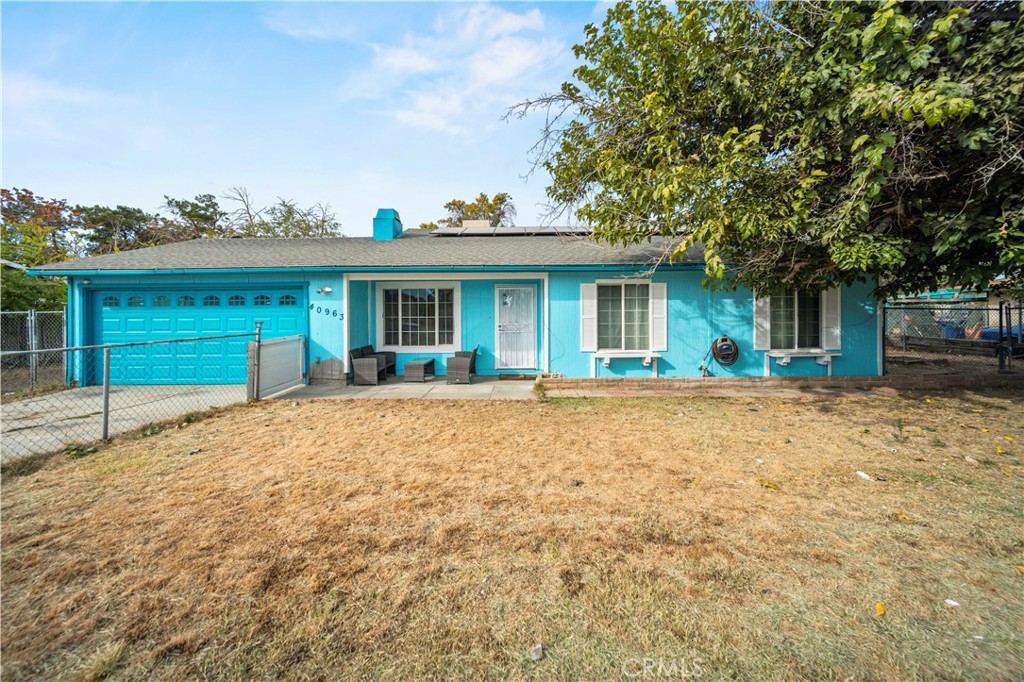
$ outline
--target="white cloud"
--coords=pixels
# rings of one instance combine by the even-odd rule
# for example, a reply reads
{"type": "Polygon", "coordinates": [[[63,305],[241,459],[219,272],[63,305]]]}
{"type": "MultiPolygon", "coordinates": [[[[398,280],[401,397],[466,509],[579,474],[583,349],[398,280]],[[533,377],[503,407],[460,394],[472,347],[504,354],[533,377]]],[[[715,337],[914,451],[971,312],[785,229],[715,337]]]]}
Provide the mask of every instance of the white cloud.
{"type": "Polygon", "coordinates": [[[345,16],[329,11],[332,8],[320,6],[285,5],[274,8],[263,14],[262,21],[267,28],[287,36],[302,40],[356,40],[359,36],[356,23],[348,20],[345,16]]]}
{"type": "Polygon", "coordinates": [[[25,109],[56,104],[101,104],[115,99],[111,95],[78,87],[68,86],[38,78],[29,74],[16,72],[4,74],[4,104],[15,109],[25,109]]]}
{"type": "Polygon", "coordinates": [[[566,42],[544,33],[545,18],[539,9],[517,12],[488,5],[444,6],[429,29],[397,36],[394,42],[380,41],[373,45],[374,59],[369,68],[353,72],[342,86],[341,98],[376,100],[393,119],[406,126],[454,135],[470,134],[475,130],[484,130],[520,99],[557,86],[568,73],[571,57],[566,42]]]}
{"type": "Polygon", "coordinates": [[[465,115],[465,100],[456,88],[447,88],[442,92],[435,93],[423,92],[414,93],[409,106],[394,111],[393,116],[398,121],[416,128],[452,134],[462,134],[468,132],[467,128],[459,123],[465,115]]]}
{"type": "Polygon", "coordinates": [[[549,41],[534,41],[517,38],[504,38],[494,43],[483,47],[469,57],[466,64],[471,78],[470,85],[472,90],[515,83],[531,72],[539,69],[547,57],[555,56],[559,46],[549,41]]]}
{"type": "Polygon", "coordinates": [[[104,112],[126,106],[125,98],[109,93],[64,84],[40,78],[24,72],[9,72],[4,74],[3,105],[6,122],[5,127],[25,132],[40,142],[57,144],[84,139],[84,128],[104,112]]]}
{"type": "Polygon", "coordinates": [[[529,30],[539,31],[544,28],[544,17],[538,9],[534,9],[524,14],[518,14],[488,5],[474,5],[452,18],[452,23],[461,24],[458,34],[461,40],[469,42],[488,40],[529,30]]]}
{"type": "Polygon", "coordinates": [[[376,61],[377,66],[382,69],[402,73],[428,73],[438,70],[440,65],[430,54],[422,50],[409,47],[391,47],[375,45],[376,61]]]}

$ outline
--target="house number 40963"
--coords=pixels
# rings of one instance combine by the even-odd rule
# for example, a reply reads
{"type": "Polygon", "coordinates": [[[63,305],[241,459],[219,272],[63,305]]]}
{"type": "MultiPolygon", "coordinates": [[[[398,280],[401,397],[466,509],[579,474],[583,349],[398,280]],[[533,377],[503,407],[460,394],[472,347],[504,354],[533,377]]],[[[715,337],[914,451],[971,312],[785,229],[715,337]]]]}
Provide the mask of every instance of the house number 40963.
{"type": "Polygon", "coordinates": [[[309,306],[310,311],[314,311],[319,314],[329,317],[333,317],[343,319],[344,315],[343,313],[339,313],[338,310],[318,305],[312,302],[309,306]]]}

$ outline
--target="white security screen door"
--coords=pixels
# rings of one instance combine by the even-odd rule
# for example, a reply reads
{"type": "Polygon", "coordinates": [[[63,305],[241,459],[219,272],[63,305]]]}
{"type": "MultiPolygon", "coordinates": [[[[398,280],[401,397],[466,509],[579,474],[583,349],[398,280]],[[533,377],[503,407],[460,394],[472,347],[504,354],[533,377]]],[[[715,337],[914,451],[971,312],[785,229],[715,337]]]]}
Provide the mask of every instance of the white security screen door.
{"type": "Polygon", "coordinates": [[[496,287],[496,369],[535,369],[537,344],[536,325],[536,299],[534,287],[496,287]]]}

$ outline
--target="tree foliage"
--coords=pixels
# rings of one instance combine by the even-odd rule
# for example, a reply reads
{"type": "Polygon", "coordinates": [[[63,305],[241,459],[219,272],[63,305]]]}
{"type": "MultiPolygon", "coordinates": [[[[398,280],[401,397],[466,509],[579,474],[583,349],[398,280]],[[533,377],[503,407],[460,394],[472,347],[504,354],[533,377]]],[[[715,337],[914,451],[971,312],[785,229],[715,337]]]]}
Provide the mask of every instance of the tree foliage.
{"type": "Polygon", "coordinates": [[[167,224],[161,224],[159,216],[147,213],[141,209],[119,205],[115,208],[97,205],[88,207],[76,207],[83,219],[90,244],[89,251],[90,255],[104,254],[135,249],[178,240],[168,237],[178,237],[181,231],[168,228],[167,224]]]}
{"type": "Polygon", "coordinates": [[[0,300],[4,311],[45,310],[60,310],[66,303],[66,286],[61,278],[47,278],[31,277],[21,270],[4,266],[0,270],[0,300]]]}
{"type": "Polygon", "coordinates": [[[228,229],[225,223],[228,214],[222,210],[215,196],[211,194],[199,194],[192,200],[171,198],[165,194],[164,208],[171,212],[171,218],[165,221],[165,229],[169,228],[168,241],[180,241],[188,239],[210,238],[228,236],[228,229]]]}
{"type": "Polygon", "coordinates": [[[513,115],[546,110],[549,122],[535,151],[553,178],[548,193],[556,206],[573,210],[605,241],[630,244],[658,235],[678,236],[677,254],[695,242],[704,244],[708,283],[744,284],[761,291],[793,286],[817,289],[876,275],[880,295],[945,286],[984,286],[999,273],[1019,277],[1024,259],[1024,172],[1024,28],[1021,5],[1013,2],[968,3],[776,3],[681,2],[673,9],[661,3],[643,2],[614,5],[600,27],[590,25],[575,52],[582,63],[558,93],[518,104],[513,115]]]}
{"type": "MultiPolygon", "coordinates": [[[[14,188],[0,190],[0,253],[4,259],[26,266],[34,266],[63,260],[84,253],[83,226],[81,215],[64,200],[47,199],[25,189],[14,188]]],[[[5,310],[58,309],[63,306],[66,299],[66,291],[63,282],[29,277],[20,269],[4,266],[0,270],[0,304],[5,310]]]]}
{"type": "Polygon", "coordinates": [[[341,226],[330,206],[318,203],[308,208],[301,208],[295,201],[279,198],[276,203],[264,208],[257,208],[248,192],[245,188],[231,188],[225,198],[239,205],[235,211],[228,214],[230,229],[233,234],[244,237],[312,238],[340,236],[341,226]]]}
{"type": "Polygon", "coordinates": [[[462,226],[464,220],[487,220],[491,226],[513,226],[516,212],[511,196],[506,193],[496,193],[493,198],[482,192],[476,199],[471,202],[455,199],[445,204],[444,208],[449,214],[435,222],[421,224],[419,228],[430,230],[440,227],[453,227],[462,226]]]}
{"type": "Polygon", "coordinates": [[[0,213],[2,220],[0,227],[0,244],[5,259],[28,266],[40,265],[63,260],[84,252],[82,237],[84,225],[79,211],[63,200],[43,198],[26,189],[0,189],[0,213]]]}
{"type": "MultiPolygon", "coordinates": [[[[329,206],[318,204],[304,209],[293,201],[281,199],[269,207],[257,209],[245,188],[234,188],[223,198],[241,204],[235,211],[224,211],[215,195],[201,194],[191,200],[164,197],[168,215],[152,214],[138,208],[123,206],[71,206],[64,200],[43,198],[26,189],[1,189],[2,224],[0,228],[0,251],[5,259],[30,267],[90,255],[100,255],[198,238],[257,237],[323,237],[340,235],[340,224],[329,206]]],[[[44,278],[30,277],[19,269],[4,267],[2,271],[2,305],[5,310],[20,308],[57,309],[64,305],[66,293],[63,283],[44,278]]]]}

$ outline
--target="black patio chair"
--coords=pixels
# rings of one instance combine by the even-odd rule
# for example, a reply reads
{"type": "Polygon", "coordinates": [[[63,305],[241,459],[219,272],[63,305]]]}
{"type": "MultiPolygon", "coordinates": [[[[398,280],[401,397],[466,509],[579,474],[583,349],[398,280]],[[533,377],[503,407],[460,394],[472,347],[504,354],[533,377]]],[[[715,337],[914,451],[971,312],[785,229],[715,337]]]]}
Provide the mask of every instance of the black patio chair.
{"type": "Polygon", "coordinates": [[[449,359],[446,364],[446,370],[447,384],[471,384],[471,376],[476,373],[475,363],[479,345],[471,351],[457,351],[454,357],[449,359]]]}
{"type": "Polygon", "coordinates": [[[349,351],[350,363],[354,385],[379,385],[380,381],[386,380],[387,374],[386,363],[383,357],[375,354],[366,356],[362,347],[349,351]]]}

